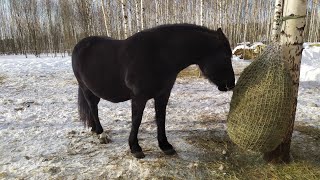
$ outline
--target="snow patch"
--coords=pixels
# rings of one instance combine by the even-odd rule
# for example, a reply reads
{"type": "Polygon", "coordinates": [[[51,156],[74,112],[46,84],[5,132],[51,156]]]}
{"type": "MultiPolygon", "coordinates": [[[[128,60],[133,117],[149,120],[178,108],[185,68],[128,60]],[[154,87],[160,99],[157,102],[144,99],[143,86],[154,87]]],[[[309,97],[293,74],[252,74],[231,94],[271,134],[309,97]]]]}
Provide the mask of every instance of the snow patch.
{"type": "MultiPolygon", "coordinates": [[[[128,138],[131,125],[131,116],[130,101],[115,104],[102,100],[99,105],[99,115],[102,124],[112,142],[107,144],[100,144],[98,137],[91,134],[89,130],[85,129],[78,119],[77,108],[77,84],[72,71],[70,57],[59,57],[53,58],[42,55],[39,57],[11,56],[0,56],[0,74],[7,77],[0,86],[0,178],[9,179],[67,179],[112,179],[116,178],[145,179],[151,179],[155,174],[159,175],[159,169],[155,168],[154,164],[164,162],[175,167],[177,162],[183,165],[193,164],[204,158],[208,161],[217,161],[206,154],[207,152],[189,143],[186,138],[198,133],[206,134],[212,138],[213,134],[221,138],[225,132],[225,122],[229,109],[232,92],[221,92],[205,79],[177,79],[168,104],[166,127],[168,134],[168,139],[177,150],[178,155],[174,157],[165,157],[158,147],[156,137],[156,126],[154,120],[154,109],[152,100],[147,103],[139,133],[140,143],[146,154],[146,158],[142,160],[135,160],[130,154],[128,144],[128,138]]],[[[314,82],[301,82],[300,86],[296,120],[320,128],[320,102],[318,98],[320,93],[319,83],[314,82]]],[[[233,67],[241,72],[251,61],[233,60],[233,67]]],[[[308,65],[320,69],[319,63],[309,62],[311,58],[302,60],[303,66],[308,65]]],[[[175,175],[183,174],[190,177],[194,174],[187,169],[186,171],[178,171],[175,175]]],[[[314,52],[312,56],[314,61],[320,57],[314,52]]]]}
{"type": "Polygon", "coordinates": [[[320,82],[320,47],[315,46],[311,47],[311,46],[304,45],[305,47],[305,48],[302,53],[301,67],[300,74],[300,81],[316,81],[320,82]]]}

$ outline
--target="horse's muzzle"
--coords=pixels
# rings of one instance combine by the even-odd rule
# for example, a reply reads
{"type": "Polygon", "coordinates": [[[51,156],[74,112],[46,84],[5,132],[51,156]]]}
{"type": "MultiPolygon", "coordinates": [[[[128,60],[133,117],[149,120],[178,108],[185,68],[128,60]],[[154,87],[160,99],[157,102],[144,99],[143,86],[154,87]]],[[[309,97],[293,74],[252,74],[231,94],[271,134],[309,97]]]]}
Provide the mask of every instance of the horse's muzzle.
{"type": "Polygon", "coordinates": [[[230,91],[231,90],[236,86],[233,84],[231,85],[218,86],[218,90],[221,91],[230,91]]]}

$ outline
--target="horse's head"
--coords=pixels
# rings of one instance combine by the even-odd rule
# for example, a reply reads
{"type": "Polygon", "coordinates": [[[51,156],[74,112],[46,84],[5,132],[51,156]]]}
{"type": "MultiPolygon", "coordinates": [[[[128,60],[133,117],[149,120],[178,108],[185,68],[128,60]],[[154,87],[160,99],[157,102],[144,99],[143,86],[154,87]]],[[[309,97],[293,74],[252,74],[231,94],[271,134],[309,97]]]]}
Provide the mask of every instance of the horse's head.
{"type": "Polygon", "coordinates": [[[219,91],[227,91],[233,89],[235,86],[235,79],[234,72],[232,66],[231,60],[232,56],[232,52],[230,48],[230,45],[228,40],[220,28],[215,32],[215,37],[217,38],[214,43],[215,43],[214,47],[215,47],[209,54],[209,55],[203,58],[199,64],[199,66],[204,76],[208,78],[211,82],[218,86],[219,91]]]}

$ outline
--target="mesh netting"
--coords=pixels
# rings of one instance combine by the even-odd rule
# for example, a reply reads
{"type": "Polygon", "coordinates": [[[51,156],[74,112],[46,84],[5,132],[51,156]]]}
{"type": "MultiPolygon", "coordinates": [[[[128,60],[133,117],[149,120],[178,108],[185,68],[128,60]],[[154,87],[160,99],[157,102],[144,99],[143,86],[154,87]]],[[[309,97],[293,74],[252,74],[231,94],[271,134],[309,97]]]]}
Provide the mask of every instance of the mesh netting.
{"type": "Polygon", "coordinates": [[[240,147],[246,149],[262,152],[269,152],[275,149],[282,141],[288,129],[291,122],[290,120],[292,103],[294,102],[292,81],[286,62],[282,60],[280,47],[272,46],[267,48],[261,56],[247,67],[242,73],[234,89],[229,112],[227,125],[228,129],[228,133],[232,141],[240,147]]]}

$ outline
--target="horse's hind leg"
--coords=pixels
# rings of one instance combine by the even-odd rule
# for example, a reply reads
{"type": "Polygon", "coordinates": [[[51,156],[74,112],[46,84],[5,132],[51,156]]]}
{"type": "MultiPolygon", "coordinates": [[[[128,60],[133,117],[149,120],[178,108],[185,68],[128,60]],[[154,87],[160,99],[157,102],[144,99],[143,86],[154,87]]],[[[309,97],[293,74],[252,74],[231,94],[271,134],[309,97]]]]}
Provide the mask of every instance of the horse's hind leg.
{"type": "Polygon", "coordinates": [[[172,155],[176,153],[176,152],[172,146],[168,141],[166,135],[165,128],[166,108],[170,94],[170,91],[167,91],[167,92],[155,98],[154,97],[156,117],[157,129],[157,136],[160,149],[166,154],[168,155],[172,155]]]}
{"type": "Polygon", "coordinates": [[[98,104],[100,100],[100,98],[94,95],[88,88],[79,86],[78,99],[79,109],[80,119],[88,126],[92,128],[91,130],[96,133],[102,135],[100,138],[106,139],[105,134],[101,134],[103,133],[103,129],[100,123],[98,115],[98,104]]]}

